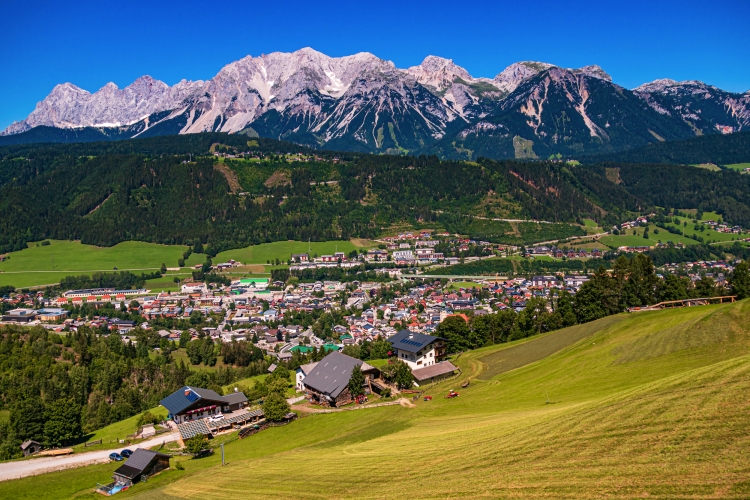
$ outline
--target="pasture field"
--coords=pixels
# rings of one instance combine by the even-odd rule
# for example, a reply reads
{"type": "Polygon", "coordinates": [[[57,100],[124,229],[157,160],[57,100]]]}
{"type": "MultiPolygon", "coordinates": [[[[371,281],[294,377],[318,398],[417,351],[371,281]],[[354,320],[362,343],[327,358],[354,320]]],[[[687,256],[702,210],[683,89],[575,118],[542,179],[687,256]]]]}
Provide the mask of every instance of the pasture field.
{"type": "MultiPolygon", "coordinates": [[[[17,288],[24,288],[58,283],[61,278],[70,275],[90,274],[97,271],[112,272],[116,266],[119,271],[130,271],[136,273],[157,271],[163,262],[168,268],[177,267],[177,262],[188,247],[179,245],[164,245],[134,241],[124,242],[112,247],[99,247],[82,244],[78,241],[50,240],[50,245],[41,246],[41,242],[29,243],[29,248],[7,254],[10,258],[0,263],[0,286],[11,285],[17,288]]],[[[270,243],[222,252],[213,259],[215,264],[232,259],[254,265],[240,270],[243,276],[251,273],[255,276],[269,272],[273,267],[259,265],[278,258],[285,263],[292,253],[307,253],[308,243],[289,241],[270,243]]],[[[348,241],[311,242],[311,253],[320,255],[333,253],[337,250],[347,252],[376,246],[377,242],[360,239],[348,241]]],[[[184,267],[180,272],[168,272],[166,276],[157,280],[149,280],[147,286],[155,291],[177,291],[178,287],[173,280],[176,275],[182,278],[190,276],[190,271],[184,267]]],[[[205,262],[205,255],[192,253],[185,263],[187,268],[205,262]]]]}
{"type": "Polygon", "coordinates": [[[698,168],[700,168],[712,171],[721,171],[721,169],[718,165],[711,163],[706,163],[702,164],[692,164],[691,166],[698,168]]]}
{"type": "Polygon", "coordinates": [[[178,363],[181,361],[192,370],[198,370],[217,371],[221,367],[226,367],[223,361],[223,356],[217,356],[217,363],[213,366],[209,366],[204,364],[196,365],[191,364],[186,352],[186,348],[179,348],[172,352],[171,355],[174,361],[178,363]]]}
{"type": "Polygon", "coordinates": [[[649,238],[644,240],[643,235],[645,228],[640,227],[628,229],[619,235],[606,235],[599,238],[599,242],[612,248],[617,248],[621,246],[656,246],[660,241],[663,242],[671,241],[675,243],[682,243],[686,245],[694,245],[699,243],[690,238],[680,235],[670,233],[664,229],[658,228],[651,223],[648,227],[649,233],[649,238]],[[658,235],[653,231],[659,230],[658,235]],[[635,236],[632,231],[636,232],[635,236]]]}
{"type": "MultiPolygon", "coordinates": [[[[141,272],[152,272],[159,269],[163,262],[168,267],[176,267],[179,258],[188,247],[176,245],[173,246],[131,241],[121,243],[112,247],[99,247],[82,244],[78,241],[48,240],[51,244],[43,246],[39,243],[31,243],[27,249],[7,254],[10,258],[0,263],[0,285],[12,285],[18,288],[56,283],[63,277],[68,275],[87,274],[98,271],[112,272],[115,267],[122,271],[129,270],[137,274],[141,272]]],[[[185,265],[193,265],[201,263],[206,259],[204,255],[192,254],[185,265]]]]}
{"type": "Polygon", "coordinates": [[[457,290],[463,288],[465,289],[470,288],[480,288],[484,285],[474,282],[468,281],[460,281],[456,282],[453,282],[449,287],[450,290],[457,290]]]}
{"type": "Polygon", "coordinates": [[[732,164],[724,165],[725,169],[726,168],[743,172],[745,169],[750,168],[750,163],[738,163],[736,164],[732,164]]]}
{"type": "MultiPolygon", "coordinates": [[[[82,443],[73,447],[76,453],[81,453],[100,449],[119,448],[126,447],[116,442],[133,434],[136,430],[136,424],[142,413],[99,429],[88,435],[86,441],[95,441],[100,439],[103,441],[101,445],[97,445],[86,447],[82,443]]],[[[167,411],[164,407],[159,406],[148,411],[152,414],[159,417],[167,417],[167,411]]]]}
{"type": "Polygon", "coordinates": [[[587,234],[597,234],[603,231],[601,227],[599,226],[597,222],[591,219],[583,219],[584,226],[583,227],[587,234]]]}
{"type": "Polygon", "coordinates": [[[348,253],[353,250],[367,249],[377,246],[377,242],[367,240],[355,239],[356,240],[344,241],[309,242],[292,241],[283,241],[250,246],[240,249],[229,250],[218,254],[214,260],[215,263],[225,262],[231,259],[247,264],[265,264],[278,258],[284,264],[294,254],[308,253],[308,244],[310,254],[325,255],[333,254],[337,251],[348,253]]]}
{"type": "MultiPolygon", "coordinates": [[[[712,230],[709,225],[702,225],[706,229],[703,231],[696,230],[693,222],[694,218],[677,217],[680,221],[680,229],[682,229],[685,235],[690,235],[697,234],[703,237],[708,242],[714,242],[719,243],[736,241],[747,236],[748,235],[740,235],[732,233],[723,233],[712,230]],[[687,226],[683,225],[687,221],[687,226]]],[[[707,221],[711,220],[716,221],[723,220],[723,217],[719,214],[715,212],[704,212],[702,215],[701,221],[707,221]]]]}
{"type": "MultiPolygon", "coordinates": [[[[573,499],[614,498],[747,498],[750,493],[750,335],[750,300],[731,304],[626,314],[534,338],[467,352],[453,360],[462,370],[460,377],[424,389],[434,400],[417,400],[413,407],[398,406],[304,417],[287,426],[273,428],[225,446],[227,465],[222,467],[219,454],[199,460],[177,457],[185,470],[169,470],[117,496],[153,499],[247,498],[248,494],[264,498],[540,498],[573,499]],[[460,397],[450,400],[442,397],[450,388],[460,391],[460,397]],[[330,471],[345,471],[347,480],[336,480],[330,471]],[[472,380],[468,388],[459,387],[466,378],[472,380]]],[[[94,498],[95,482],[105,482],[117,465],[107,464],[0,483],[0,498],[94,498]]]]}

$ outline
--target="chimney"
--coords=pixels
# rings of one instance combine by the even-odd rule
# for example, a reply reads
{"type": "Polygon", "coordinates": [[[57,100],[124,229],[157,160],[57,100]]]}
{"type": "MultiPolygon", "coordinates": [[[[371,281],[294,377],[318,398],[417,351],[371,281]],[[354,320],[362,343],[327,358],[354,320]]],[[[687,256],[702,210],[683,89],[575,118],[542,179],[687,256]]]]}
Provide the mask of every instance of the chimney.
{"type": "Polygon", "coordinates": [[[184,392],[184,394],[187,398],[191,392],[190,388],[186,388],[184,392]]]}

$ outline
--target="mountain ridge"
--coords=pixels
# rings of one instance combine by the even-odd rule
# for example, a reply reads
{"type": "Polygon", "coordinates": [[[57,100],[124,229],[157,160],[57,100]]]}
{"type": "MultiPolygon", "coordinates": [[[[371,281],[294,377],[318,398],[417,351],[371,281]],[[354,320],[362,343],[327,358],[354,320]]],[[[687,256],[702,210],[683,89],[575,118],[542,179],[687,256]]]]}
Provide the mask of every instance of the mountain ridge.
{"type": "Polygon", "coordinates": [[[569,70],[546,62],[524,61],[511,64],[492,78],[476,77],[450,59],[429,55],[418,65],[403,69],[366,51],[343,57],[330,57],[309,47],[290,53],[276,52],[255,57],[247,56],[226,65],[210,80],[181,81],[171,86],[146,74],[122,89],[111,82],[92,93],[70,83],[58,84],[25,120],[13,123],[0,134],[8,137],[41,126],[63,129],[98,128],[107,137],[128,138],[169,133],[240,132],[321,147],[370,152],[411,153],[440,151],[448,156],[474,157],[476,148],[464,145],[467,136],[482,135],[487,143],[489,131],[505,133],[500,158],[555,154],[573,155],[621,150],[660,140],[681,139],[700,134],[736,132],[750,128],[750,94],[734,94],[697,81],[654,80],[631,91],[620,86],[597,64],[569,70]],[[542,75],[554,82],[563,95],[554,103],[546,102],[546,94],[526,95],[526,84],[542,75]],[[596,115],[587,110],[591,104],[588,92],[598,88],[596,115]]]}

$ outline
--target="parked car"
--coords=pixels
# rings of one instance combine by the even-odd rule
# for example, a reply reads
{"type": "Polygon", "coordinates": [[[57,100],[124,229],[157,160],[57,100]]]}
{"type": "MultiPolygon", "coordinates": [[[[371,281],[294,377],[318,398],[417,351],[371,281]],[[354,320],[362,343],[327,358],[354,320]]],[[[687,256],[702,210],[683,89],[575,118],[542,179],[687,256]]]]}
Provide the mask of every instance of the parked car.
{"type": "Polygon", "coordinates": [[[222,414],[216,414],[218,415],[210,416],[208,420],[212,422],[216,422],[224,419],[224,415],[222,414]]]}
{"type": "Polygon", "coordinates": [[[114,452],[110,454],[109,457],[111,461],[124,461],[123,456],[115,452],[114,452]]]}
{"type": "Polygon", "coordinates": [[[132,451],[128,449],[125,449],[121,451],[120,454],[122,457],[127,459],[128,458],[132,455],[133,452],[132,451]]]}

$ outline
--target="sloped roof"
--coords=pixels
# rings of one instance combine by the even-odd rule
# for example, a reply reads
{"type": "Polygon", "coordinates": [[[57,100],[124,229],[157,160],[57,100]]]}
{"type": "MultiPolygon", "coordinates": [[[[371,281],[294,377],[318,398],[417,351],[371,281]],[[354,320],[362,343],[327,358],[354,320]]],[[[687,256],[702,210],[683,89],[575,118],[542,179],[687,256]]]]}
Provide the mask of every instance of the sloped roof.
{"type": "Polygon", "coordinates": [[[160,404],[166,408],[172,415],[176,415],[190,407],[198,400],[206,400],[214,402],[226,402],[224,398],[212,390],[201,388],[194,388],[185,386],[160,401],[160,404]]]}
{"type": "Polygon", "coordinates": [[[143,472],[155,458],[160,456],[168,459],[170,455],[167,455],[149,450],[138,448],[133,453],[122,466],[119,467],[114,473],[117,475],[132,479],[143,473],[143,472]]]}
{"type": "Polygon", "coordinates": [[[392,344],[393,348],[409,352],[413,352],[416,353],[426,346],[441,338],[438,337],[412,332],[408,330],[401,330],[401,331],[389,338],[388,341],[392,344]]]}
{"type": "Polygon", "coordinates": [[[300,365],[299,368],[303,373],[308,374],[317,366],[318,362],[312,362],[302,365],[300,365]]]}
{"type": "Polygon", "coordinates": [[[334,351],[324,357],[306,377],[304,380],[305,385],[316,391],[334,398],[338,397],[348,385],[350,380],[352,371],[355,366],[361,366],[364,362],[336,351],[334,351]]]}
{"type": "Polygon", "coordinates": [[[453,373],[457,368],[449,361],[442,361],[442,362],[422,368],[416,369],[412,371],[412,375],[416,380],[420,381],[429,379],[433,377],[453,373]]]}
{"type": "Polygon", "coordinates": [[[206,419],[200,419],[198,420],[194,420],[182,423],[178,425],[178,430],[183,440],[189,439],[197,435],[210,435],[211,433],[206,419]]]}
{"type": "Polygon", "coordinates": [[[227,395],[223,396],[223,398],[227,403],[234,404],[239,403],[243,403],[248,401],[247,397],[241,392],[234,392],[236,393],[231,393],[227,395]]]}

